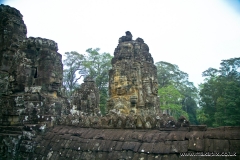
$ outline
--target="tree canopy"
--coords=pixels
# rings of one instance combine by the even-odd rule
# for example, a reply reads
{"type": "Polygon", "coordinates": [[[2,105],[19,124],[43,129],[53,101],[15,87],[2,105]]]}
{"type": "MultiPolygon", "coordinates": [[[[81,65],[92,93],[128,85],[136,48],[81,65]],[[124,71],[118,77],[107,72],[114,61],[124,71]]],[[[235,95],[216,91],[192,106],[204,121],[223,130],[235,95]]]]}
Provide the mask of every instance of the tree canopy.
{"type": "Polygon", "coordinates": [[[220,64],[220,69],[210,68],[203,72],[203,77],[205,77],[205,82],[201,84],[200,97],[201,97],[200,102],[201,109],[199,111],[198,119],[202,124],[206,124],[209,126],[217,127],[218,126],[227,126],[225,125],[234,126],[240,126],[240,76],[239,78],[240,72],[240,58],[232,58],[227,60],[223,60],[220,64]]]}
{"type": "Polygon", "coordinates": [[[109,73],[108,73],[111,68],[111,62],[112,56],[108,53],[99,53],[100,49],[98,48],[94,49],[90,48],[86,50],[87,54],[85,57],[85,61],[84,61],[83,65],[86,69],[88,75],[95,79],[96,84],[99,90],[100,96],[100,107],[103,114],[105,114],[105,108],[107,103],[108,95],[108,87],[109,77],[109,73]]]}
{"type": "MultiPolygon", "coordinates": [[[[160,108],[176,118],[177,118],[183,115],[190,120],[191,124],[206,124],[213,127],[229,125],[230,126],[235,126],[240,125],[240,58],[233,58],[221,61],[219,69],[211,68],[206,70],[201,74],[205,78],[204,83],[199,85],[199,91],[188,79],[188,74],[180,70],[177,65],[161,61],[156,63],[159,86],[158,92],[160,99],[160,108]],[[198,102],[200,107],[198,109],[198,102]]],[[[105,107],[107,103],[108,95],[108,86],[109,80],[108,73],[111,68],[111,62],[112,56],[108,53],[101,53],[99,48],[94,49],[90,48],[86,50],[86,54],[80,54],[74,51],[65,53],[66,58],[63,62],[64,66],[64,72],[63,83],[67,90],[68,97],[70,97],[74,90],[80,86],[79,80],[83,77],[88,75],[94,79],[100,92],[100,107],[103,114],[105,113],[105,107]]]]}
{"type": "Polygon", "coordinates": [[[64,74],[63,83],[67,90],[67,94],[70,98],[73,92],[76,88],[80,87],[80,83],[79,81],[82,77],[89,76],[94,79],[97,86],[99,90],[100,96],[100,107],[103,114],[104,114],[108,96],[108,73],[111,67],[111,62],[112,56],[108,53],[99,53],[100,49],[98,48],[94,49],[90,48],[86,50],[86,54],[80,54],[76,52],[65,52],[66,58],[63,62],[64,66],[64,74]]]}
{"type": "Polygon", "coordinates": [[[79,82],[78,82],[81,78],[83,76],[86,74],[86,69],[83,65],[83,63],[85,60],[85,56],[74,51],[70,52],[65,52],[66,58],[63,62],[64,67],[63,74],[63,85],[66,87],[67,91],[67,95],[69,98],[72,94],[74,89],[77,89],[75,88],[79,87],[79,82]]]}
{"type": "Polygon", "coordinates": [[[155,64],[157,68],[157,72],[159,87],[159,93],[160,99],[161,109],[167,109],[171,110],[170,114],[177,118],[182,115],[189,119],[192,124],[197,124],[196,115],[197,106],[198,94],[197,88],[194,86],[192,82],[189,82],[188,78],[188,74],[180,70],[178,66],[174,64],[172,64],[168,62],[160,61],[155,64]]]}

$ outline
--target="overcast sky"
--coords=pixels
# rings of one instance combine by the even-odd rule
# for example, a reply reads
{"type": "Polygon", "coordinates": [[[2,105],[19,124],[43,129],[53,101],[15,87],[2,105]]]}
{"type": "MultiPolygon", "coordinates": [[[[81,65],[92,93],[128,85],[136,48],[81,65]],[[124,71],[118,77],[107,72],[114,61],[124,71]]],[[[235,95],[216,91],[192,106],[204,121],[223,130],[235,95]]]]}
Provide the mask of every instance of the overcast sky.
{"type": "Polygon", "coordinates": [[[134,39],[141,37],[149,47],[155,62],[164,61],[178,65],[181,70],[189,74],[189,80],[193,82],[196,86],[203,81],[201,73],[210,67],[219,68],[221,60],[237,57],[240,57],[240,4],[239,0],[151,0],[70,0],[66,1],[62,0],[6,0],[1,2],[17,9],[21,12],[28,31],[27,36],[47,38],[53,40],[58,43],[59,51],[63,56],[65,52],[76,51],[83,54],[89,48],[101,48],[100,52],[107,52],[113,55],[114,50],[118,43],[118,38],[125,35],[125,31],[131,31],[134,39]]]}

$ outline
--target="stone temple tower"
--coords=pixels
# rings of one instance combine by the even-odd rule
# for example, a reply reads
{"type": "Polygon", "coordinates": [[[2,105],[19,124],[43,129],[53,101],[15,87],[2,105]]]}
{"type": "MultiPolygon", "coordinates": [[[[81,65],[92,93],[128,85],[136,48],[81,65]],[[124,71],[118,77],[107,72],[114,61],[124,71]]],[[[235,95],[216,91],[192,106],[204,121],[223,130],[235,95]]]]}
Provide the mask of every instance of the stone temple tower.
{"type": "Polygon", "coordinates": [[[132,40],[132,35],[128,30],[125,36],[119,37],[119,43],[114,53],[114,57],[112,60],[112,68],[109,72],[109,90],[110,98],[108,102],[108,111],[126,115],[131,114],[135,115],[150,114],[154,114],[159,113],[160,108],[159,107],[158,89],[157,72],[156,66],[154,64],[152,56],[149,52],[149,48],[142,38],[137,38],[136,40],[132,40]]]}
{"type": "Polygon", "coordinates": [[[52,126],[60,121],[60,116],[65,115],[69,113],[69,103],[64,95],[62,85],[63,70],[62,55],[56,51],[58,51],[57,43],[48,39],[37,37],[36,38],[32,37],[27,38],[27,29],[22,18],[23,17],[18,10],[9,6],[1,4],[0,7],[0,125],[5,126],[9,125],[16,126],[27,126],[34,125],[44,129],[52,126]]]}

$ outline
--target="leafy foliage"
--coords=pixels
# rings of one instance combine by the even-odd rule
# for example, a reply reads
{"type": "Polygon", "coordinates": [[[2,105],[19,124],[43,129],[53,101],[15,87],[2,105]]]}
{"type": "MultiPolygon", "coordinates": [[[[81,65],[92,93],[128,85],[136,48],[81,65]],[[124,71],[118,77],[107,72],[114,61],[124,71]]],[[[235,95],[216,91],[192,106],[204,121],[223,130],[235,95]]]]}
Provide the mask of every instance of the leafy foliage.
{"type": "Polygon", "coordinates": [[[85,60],[83,64],[86,70],[88,75],[92,77],[95,81],[100,93],[100,107],[103,114],[105,113],[105,107],[107,102],[108,94],[108,84],[109,78],[108,73],[111,68],[111,62],[112,56],[108,53],[99,53],[100,49],[98,48],[94,49],[90,48],[86,50],[87,54],[85,57],[85,60]]]}
{"type": "Polygon", "coordinates": [[[163,87],[167,86],[174,83],[174,85],[175,87],[179,85],[188,79],[188,74],[183,72],[180,70],[179,69],[177,65],[162,61],[155,63],[156,67],[157,67],[157,71],[158,81],[160,88],[163,87]]]}
{"type": "MultiPolygon", "coordinates": [[[[193,84],[193,83],[188,81],[188,74],[180,70],[178,66],[177,65],[166,62],[160,61],[155,64],[157,68],[157,72],[159,85],[160,90],[165,89],[170,89],[170,87],[173,93],[177,91],[178,91],[181,96],[178,99],[178,109],[176,106],[175,110],[176,109],[187,117],[189,117],[190,122],[193,124],[197,124],[196,113],[197,107],[198,93],[197,89],[193,84]],[[186,116],[185,112],[186,113],[188,114],[186,116]]],[[[175,102],[173,103],[170,101],[167,102],[170,103],[175,104],[175,102]]],[[[165,93],[159,93],[160,96],[165,93]]],[[[161,106],[161,108],[165,108],[163,107],[161,106]]],[[[162,99],[159,100],[162,101],[162,99]]]]}
{"type": "Polygon", "coordinates": [[[86,70],[84,66],[83,67],[83,63],[85,59],[84,55],[78,53],[74,51],[70,52],[65,52],[66,58],[63,62],[64,67],[63,74],[63,84],[66,88],[67,90],[67,95],[69,98],[72,94],[74,89],[75,89],[80,86],[79,85],[78,81],[82,78],[80,77],[84,76],[86,74],[86,70]]]}
{"type": "Polygon", "coordinates": [[[168,86],[160,88],[158,91],[158,93],[160,97],[161,101],[160,102],[161,109],[166,110],[169,115],[171,115],[177,119],[182,115],[184,115],[187,119],[188,117],[188,116],[186,112],[182,110],[181,104],[181,100],[183,97],[181,93],[172,85],[168,85],[168,86]]]}
{"type": "Polygon", "coordinates": [[[212,68],[210,68],[202,73],[205,78],[205,82],[201,86],[200,96],[201,96],[200,104],[202,108],[198,116],[201,120],[201,124],[206,124],[209,126],[226,126],[224,125],[235,126],[240,125],[240,79],[239,75],[240,75],[239,71],[240,65],[240,58],[233,58],[226,60],[222,60],[220,69],[219,70],[212,68]],[[202,118],[201,114],[204,115],[208,115],[207,118],[202,118]]]}
{"type": "Polygon", "coordinates": [[[99,90],[100,94],[100,107],[103,114],[105,113],[105,107],[107,102],[108,94],[108,79],[109,81],[108,73],[111,67],[111,62],[112,56],[108,53],[99,53],[100,49],[98,48],[94,49],[90,48],[86,50],[87,54],[86,55],[80,54],[76,52],[66,52],[66,58],[63,62],[64,66],[64,74],[63,83],[67,90],[68,97],[70,97],[75,89],[79,87],[80,87],[80,85],[78,81],[83,77],[87,76],[87,75],[93,78],[99,90]]]}

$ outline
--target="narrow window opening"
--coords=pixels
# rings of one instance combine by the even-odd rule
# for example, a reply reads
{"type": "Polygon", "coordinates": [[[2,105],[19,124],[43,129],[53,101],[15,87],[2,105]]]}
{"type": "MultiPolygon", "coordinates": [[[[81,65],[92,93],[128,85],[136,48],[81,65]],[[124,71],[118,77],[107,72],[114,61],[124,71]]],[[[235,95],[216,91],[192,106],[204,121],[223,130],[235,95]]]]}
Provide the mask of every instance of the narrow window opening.
{"type": "Polygon", "coordinates": [[[37,67],[35,67],[34,70],[34,78],[37,78],[37,67]]]}

